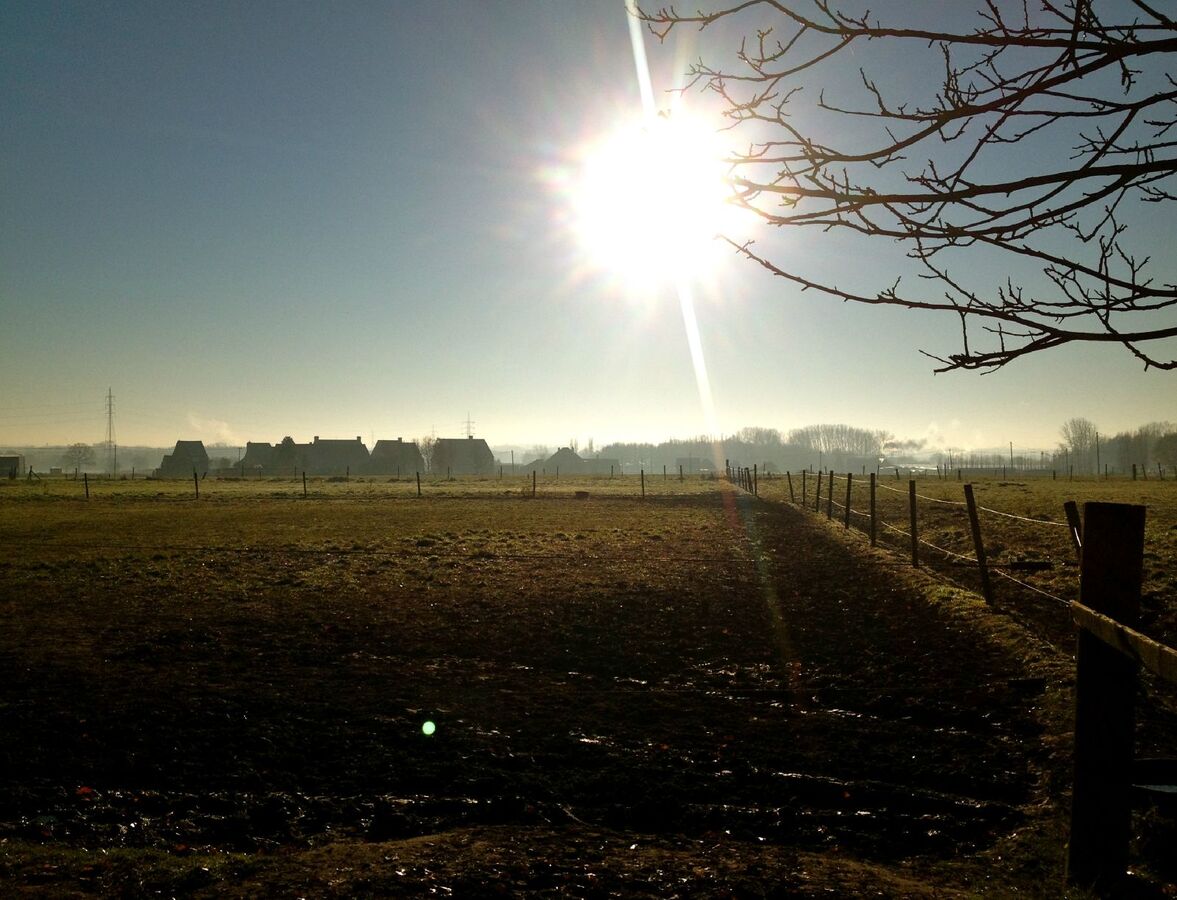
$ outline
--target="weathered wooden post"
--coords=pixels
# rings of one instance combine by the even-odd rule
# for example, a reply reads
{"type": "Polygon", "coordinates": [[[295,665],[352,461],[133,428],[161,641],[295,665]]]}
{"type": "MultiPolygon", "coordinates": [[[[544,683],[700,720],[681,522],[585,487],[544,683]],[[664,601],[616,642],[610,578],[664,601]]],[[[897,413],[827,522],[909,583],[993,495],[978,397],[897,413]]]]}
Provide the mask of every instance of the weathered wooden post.
{"type": "Polygon", "coordinates": [[[199,500],[199,480],[197,472],[194,467],[193,471],[193,475],[195,494],[195,499],[199,500]]]}
{"type": "Polygon", "coordinates": [[[870,510],[870,542],[872,547],[876,546],[876,474],[871,472],[869,485],[870,491],[869,512],[870,510]]]}
{"type": "Polygon", "coordinates": [[[754,464],[752,474],[752,491],[754,496],[758,496],[758,464],[754,464]]]}
{"type": "Polygon", "coordinates": [[[420,472],[416,470],[416,476],[417,496],[420,497],[422,496],[421,485],[421,481],[420,472]]]}
{"type": "Polygon", "coordinates": [[[533,467],[532,478],[532,497],[535,498],[536,494],[536,486],[537,480],[536,471],[533,467]]]}
{"type": "Polygon", "coordinates": [[[304,498],[308,497],[307,490],[307,483],[305,470],[303,470],[302,475],[302,481],[304,498]]]}
{"type": "Polygon", "coordinates": [[[682,483],[684,480],[683,466],[681,464],[678,466],[679,472],[679,479],[682,483]]]}
{"type": "Polygon", "coordinates": [[[1082,525],[1080,519],[1076,502],[1072,500],[1064,502],[1064,509],[1068,525],[1069,534],[1076,554],[1076,558],[1081,561],[1082,557],[1082,545],[1083,539],[1082,525]]]}
{"type": "Polygon", "coordinates": [[[821,493],[820,495],[823,474],[820,470],[817,474],[817,480],[815,488],[815,504],[814,511],[820,513],[820,501],[821,493]]]}
{"type": "Polygon", "coordinates": [[[973,490],[973,484],[964,484],[964,493],[975,552],[978,563],[983,596],[987,604],[992,605],[993,599],[986,558],[973,490]]]}
{"type": "Polygon", "coordinates": [[[790,502],[795,504],[795,497],[793,485],[791,478],[791,471],[787,470],[786,474],[787,478],[788,486],[790,497],[790,502]]]}
{"type": "Polygon", "coordinates": [[[83,472],[83,477],[85,493],[85,498],[88,500],[90,496],[88,485],[88,474],[83,472]]]}
{"type": "Polygon", "coordinates": [[[833,500],[832,500],[834,485],[834,476],[832,467],[828,474],[827,489],[827,499],[826,503],[827,519],[832,519],[832,508],[833,500]]]}
{"type": "Polygon", "coordinates": [[[1132,465],[1132,480],[1135,481],[1137,480],[1137,466],[1134,462],[1132,465]]]}
{"type": "Polygon", "coordinates": [[[644,469],[640,469],[641,493],[641,497],[644,501],[645,497],[645,490],[644,473],[644,469]]]}
{"type": "Polygon", "coordinates": [[[848,472],[847,474],[846,497],[844,523],[844,528],[848,530],[850,526],[851,508],[851,499],[852,477],[852,473],[848,472]]]}
{"type": "MultiPolygon", "coordinates": [[[[1134,703],[1139,663],[1106,644],[1085,629],[1078,630],[1077,657],[1074,769],[1070,839],[1068,849],[1067,876],[1072,883],[1087,886],[1101,886],[1123,875],[1127,864],[1131,826],[1130,781],[1134,740],[1134,703]]],[[[1145,506],[1088,502],[1083,508],[1083,550],[1080,567],[1080,603],[1130,627],[1138,625],[1143,567],[1145,506]]]]}
{"type": "Polygon", "coordinates": [[[802,469],[802,507],[807,509],[807,469],[802,469]]]}
{"type": "Polygon", "coordinates": [[[910,511],[909,516],[910,522],[912,566],[919,567],[918,543],[917,522],[916,491],[916,484],[914,480],[909,480],[909,503],[910,511]]]}

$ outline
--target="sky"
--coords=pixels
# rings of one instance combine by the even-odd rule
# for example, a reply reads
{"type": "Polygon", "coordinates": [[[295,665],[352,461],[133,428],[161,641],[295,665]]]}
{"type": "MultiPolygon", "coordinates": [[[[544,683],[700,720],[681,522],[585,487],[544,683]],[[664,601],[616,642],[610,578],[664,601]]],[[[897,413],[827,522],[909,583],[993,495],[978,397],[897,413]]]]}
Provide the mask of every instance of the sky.
{"type": "MultiPolygon", "coordinates": [[[[0,446],[103,441],[108,388],[113,396],[118,443],[167,446],[179,438],[228,443],[335,437],[461,436],[467,417],[492,446],[657,440],[754,425],[781,429],[838,421],[954,448],[1052,448],[1064,420],[1083,415],[1107,433],[1177,416],[1177,374],[1150,371],[1117,347],[1065,348],[1024,358],[993,374],[939,373],[919,349],[955,351],[960,324],[923,313],[849,305],[793,289],[746,262],[727,257],[693,287],[700,344],[714,401],[713,417],[702,402],[678,297],[671,284],[636,291],[585,252],[570,224],[568,181],[587,147],[643,111],[622,0],[545,0],[541,2],[309,3],[7,2],[0,15],[0,446]]],[[[884,265],[817,234],[767,234],[745,224],[759,247],[853,279],[884,265]]],[[[691,61],[704,52],[732,55],[737,36],[684,31],[663,45],[645,40],[659,107],[691,61]]]]}

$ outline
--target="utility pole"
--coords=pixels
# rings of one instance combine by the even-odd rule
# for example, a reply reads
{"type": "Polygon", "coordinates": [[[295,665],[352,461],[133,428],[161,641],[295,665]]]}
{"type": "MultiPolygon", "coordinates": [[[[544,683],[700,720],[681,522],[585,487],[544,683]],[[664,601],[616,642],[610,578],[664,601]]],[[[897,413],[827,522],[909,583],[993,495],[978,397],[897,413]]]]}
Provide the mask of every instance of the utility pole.
{"type": "Polygon", "coordinates": [[[114,407],[112,390],[109,386],[106,401],[107,424],[106,431],[107,461],[110,474],[112,478],[117,476],[117,448],[114,423],[114,407]]]}

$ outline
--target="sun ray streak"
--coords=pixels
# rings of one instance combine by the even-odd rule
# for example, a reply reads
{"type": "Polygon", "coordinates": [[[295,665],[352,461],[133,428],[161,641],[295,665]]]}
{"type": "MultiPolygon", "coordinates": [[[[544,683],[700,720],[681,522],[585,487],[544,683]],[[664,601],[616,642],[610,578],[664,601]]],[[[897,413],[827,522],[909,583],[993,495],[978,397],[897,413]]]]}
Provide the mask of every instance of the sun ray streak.
{"type": "Polygon", "coordinates": [[[647,118],[653,118],[657,114],[648,62],[644,44],[644,36],[634,0],[626,0],[625,5],[627,16],[632,50],[642,103],[644,113],[647,118]]]}

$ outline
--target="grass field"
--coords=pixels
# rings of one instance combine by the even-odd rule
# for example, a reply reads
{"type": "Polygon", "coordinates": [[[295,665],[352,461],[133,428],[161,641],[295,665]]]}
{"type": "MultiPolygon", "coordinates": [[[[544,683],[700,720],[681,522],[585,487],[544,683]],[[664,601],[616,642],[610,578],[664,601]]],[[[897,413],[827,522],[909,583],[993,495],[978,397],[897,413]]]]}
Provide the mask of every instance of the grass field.
{"type": "MultiPolygon", "coordinates": [[[[1139,504],[1147,507],[1141,630],[1170,645],[1177,645],[1177,480],[1059,480],[1032,478],[1021,481],[975,481],[974,490],[988,563],[998,572],[992,579],[997,600],[1021,611],[1041,632],[1057,640],[1070,641],[1070,618],[1064,606],[1052,599],[1078,600],[1078,565],[1063,509],[1065,501],[1091,502],[1139,504]],[[1026,563],[1045,565],[1041,570],[1017,568],[1026,563]]],[[[976,558],[961,482],[931,478],[917,479],[917,517],[921,562],[975,590],[981,589],[975,570],[959,564],[962,557],[976,558]]],[[[908,482],[880,478],[876,492],[877,539],[903,559],[910,559],[908,482]]],[[[869,481],[856,473],[851,479],[851,527],[865,531],[869,528],[869,481]]],[[[783,501],[789,498],[787,480],[760,480],[760,496],[783,501]]],[[[847,476],[835,475],[833,520],[843,522],[847,476]]],[[[806,478],[809,508],[813,506],[816,476],[806,478]]],[[[827,485],[823,482],[820,515],[826,516],[827,485]]],[[[801,479],[794,477],[794,498],[801,502],[801,479]]]]}
{"type": "MultiPolygon", "coordinates": [[[[988,892],[1059,896],[1065,831],[1071,662],[1012,618],[867,549],[812,513],[720,489],[716,482],[649,478],[643,503],[638,478],[539,480],[532,500],[530,478],[424,482],[419,500],[415,482],[310,480],[304,500],[301,481],[204,481],[198,502],[188,482],[97,482],[87,503],[74,481],[3,483],[0,501],[0,887],[43,894],[373,896],[404,895],[739,896],[857,894],[953,896],[988,892]]],[[[1173,838],[1171,822],[1140,821],[1135,866],[1154,885],[1174,876],[1159,845],[1173,838]]],[[[1143,725],[1150,748],[1177,738],[1173,718],[1151,714],[1143,725]]],[[[1020,494],[996,485],[981,503],[1003,510],[1020,494]]],[[[761,482],[763,497],[780,496],[777,479],[761,482]]]]}

